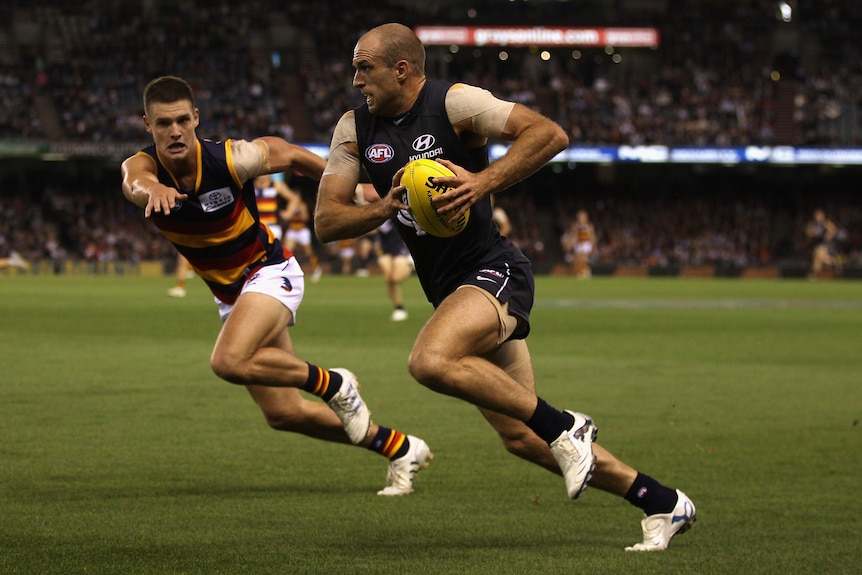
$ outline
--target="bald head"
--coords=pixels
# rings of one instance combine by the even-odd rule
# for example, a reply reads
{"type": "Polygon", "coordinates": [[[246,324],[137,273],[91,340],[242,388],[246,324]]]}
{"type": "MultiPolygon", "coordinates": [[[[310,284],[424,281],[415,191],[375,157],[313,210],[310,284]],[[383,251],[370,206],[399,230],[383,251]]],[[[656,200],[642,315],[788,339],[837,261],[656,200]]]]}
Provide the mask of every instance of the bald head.
{"type": "Polygon", "coordinates": [[[425,49],[421,41],[410,28],[398,23],[387,23],[374,28],[369,31],[360,38],[360,42],[364,40],[372,41],[379,46],[379,54],[387,66],[394,66],[400,59],[408,62],[411,75],[418,77],[424,77],[425,56],[425,49]]]}

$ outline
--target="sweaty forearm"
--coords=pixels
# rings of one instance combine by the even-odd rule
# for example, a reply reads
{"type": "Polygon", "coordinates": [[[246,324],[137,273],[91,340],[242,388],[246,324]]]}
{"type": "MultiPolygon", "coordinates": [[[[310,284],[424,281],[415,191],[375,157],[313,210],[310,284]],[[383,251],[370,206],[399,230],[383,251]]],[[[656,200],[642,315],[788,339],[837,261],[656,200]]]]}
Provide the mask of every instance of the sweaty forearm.
{"type": "Polygon", "coordinates": [[[148,205],[151,194],[151,187],[155,184],[147,178],[136,178],[129,182],[124,182],[122,186],[123,193],[127,200],[139,208],[144,208],[148,205]]]}

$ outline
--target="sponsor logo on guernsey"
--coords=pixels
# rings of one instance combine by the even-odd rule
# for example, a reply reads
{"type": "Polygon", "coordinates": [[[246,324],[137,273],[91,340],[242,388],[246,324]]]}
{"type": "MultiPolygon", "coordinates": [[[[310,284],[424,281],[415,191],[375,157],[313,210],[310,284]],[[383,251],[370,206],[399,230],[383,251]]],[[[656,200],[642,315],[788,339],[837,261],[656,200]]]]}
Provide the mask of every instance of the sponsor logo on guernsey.
{"type": "Polygon", "coordinates": [[[213,212],[231,204],[235,201],[233,194],[229,187],[225,187],[203,193],[198,196],[202,208],[204,212],[213,212]]]}
{"type": "Polygon", "coordinates": [[[390,161],[394,156],[394,149],[388,144],[374,144],[366,148],[365,155],[368,160],[374,163],[384,163],[390,161]]]}
{"type": "Polygon", "coordinates": [[[412,148],[418,152],[423,152],[427,151],[433,147],[436,141],[435,137],[430,134],[423,134],[415,139],[412,143],[412,148]]]}
{"type": "Polygon", "coordinates": [[[412,161],[418,159],[432,159],[443,155],[443,147],[438,147],[431,150],[421,153],[417,154],[413,154],[409,156],[408,161],[412,161]]]}
{"type": "Polygon", "coordinates": [[[430,134],[422,134],[412,141],[412,147],[417,153],[409,155],[408,160],[409,161],[420,159],[432,159],[443,155],[444,151],[443,147],[441,146],[434,147],[436,143],[436,138],[430,134]]]}
{"type": "Polygon", "coordinates": [[[479,273],[497,277],[497,278],[502,279],[506,276],[502,273],[496,270],[488,269],[481,269],[483,270],[479,270],[479,273]]]}

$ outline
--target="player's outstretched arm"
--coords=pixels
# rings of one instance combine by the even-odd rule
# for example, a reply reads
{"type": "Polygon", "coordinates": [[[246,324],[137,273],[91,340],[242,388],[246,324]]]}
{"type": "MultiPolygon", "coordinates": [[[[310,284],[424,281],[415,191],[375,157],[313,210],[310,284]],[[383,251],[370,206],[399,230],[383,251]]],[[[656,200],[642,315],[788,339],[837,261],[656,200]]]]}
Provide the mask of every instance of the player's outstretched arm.
{"type": "Polygon", "coordinates": [[[130,202],[145,210],[145,217],[149,217],[153,213],[160,213],[169,214],[178,201],[186,200],[188,196],[179,192],[175,189],[161,184],[158,180],[154,160],[144,154],[137,154],[125,160],[121,165],[122,185],[123,194],[130,202]]]}
{"type": "Polygon", "coordinates": [[[265,146],[266,150],[264,153],[268,155],[268,162],[265,162],[265,173],[275,173],[296,170],[307,176],[319,181],[327,162],[316,154],[299,145],[293,144],[275,136],[267,136],[253,140],[256,144],[265,146]]]}

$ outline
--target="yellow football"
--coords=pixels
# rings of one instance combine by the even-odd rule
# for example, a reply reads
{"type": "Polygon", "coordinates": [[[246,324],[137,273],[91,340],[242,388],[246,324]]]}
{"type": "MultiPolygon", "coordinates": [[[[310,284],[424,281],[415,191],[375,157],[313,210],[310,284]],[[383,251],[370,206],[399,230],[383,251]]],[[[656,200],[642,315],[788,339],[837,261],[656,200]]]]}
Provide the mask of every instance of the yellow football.
{"type": "Polygon", "coordinates": [[[401,183],[406,189],[406,202],[410,207],[413,218],[423,230],[432,235],[439,237],[451,237],[463,231],[468,223],[470,211],[465,212],[457,221],[450,223],[451,213],[443,214],[436,213],[439,206],[431,203],[432,198],[447,191],[450,187],[440,184],[435,184],[432,180],[437,177],[455,176],[453,172],[441,164],[429,159],[417,159],[408,164],[401,179],[401,183]]]}

